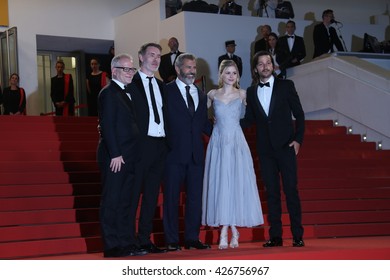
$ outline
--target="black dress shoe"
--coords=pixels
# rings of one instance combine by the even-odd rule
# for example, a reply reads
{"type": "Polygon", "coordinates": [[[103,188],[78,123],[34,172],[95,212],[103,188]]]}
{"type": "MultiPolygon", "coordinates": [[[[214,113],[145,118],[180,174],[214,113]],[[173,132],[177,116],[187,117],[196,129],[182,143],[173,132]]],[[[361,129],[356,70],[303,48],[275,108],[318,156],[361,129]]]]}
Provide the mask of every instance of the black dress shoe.
{"type": "Polygon", "coordinates": [[[158,248],[155,244],[152,243],[147,245],[143,245],[142,244],[141,249],[143,249],[149,253],[166,253],[167,251],[166,249],[162,249],[158,248]]]}
{"type": "Polygon", "coordinates": [[[185,244],[185,249],[209,249],[211,248],[210,245],[203,243],[199,240],[194,240],[196,241],[186,241],[185,244]]]}
{"type": "Polygon", "coordinates": [[[181,249],[181,247],[176,243],[172,243],[167,245],[167,250],[170,251],[180,251],[181,249]]]}
{"type": "Polygon", "coordinates": [[[263,244],[263,247],[276,247],[283,246],[283,240],[280,238],[274,238],[269,240],[263,244]]]}
{"type": "Polygon", "coordinates": [[[131,256],[136,256],[143,255],[147,254],[147,251],[142,249],[137,248],[134,246],[129,246],[125,248],[120,247],[116,247],[108,250],[105,250],[103,254],[104,258],[115,258],[131,256]]]}
{"type": "Polygon", "coordinates": [[[304,247],[305,245],[304,241],[301,239],[293,239],[293,244],[292,242],[293,247],[304,247]]]}
{"type": "Polygon", "coordinates": [[[138,256],[145,255],[149,252],[148,251],[142,248],[138,247],[134,245],[129,245],[131,246],[126,247],[125,252],[126,252],[126,256],[138,256]]]}
{"type": "Polygon", "coordinates": [[[107,250],[106,249],[103,253],[104,258],[108,258],[123,257],[125,256],[125,252],[124,248],[117,247],[107,250]]]}

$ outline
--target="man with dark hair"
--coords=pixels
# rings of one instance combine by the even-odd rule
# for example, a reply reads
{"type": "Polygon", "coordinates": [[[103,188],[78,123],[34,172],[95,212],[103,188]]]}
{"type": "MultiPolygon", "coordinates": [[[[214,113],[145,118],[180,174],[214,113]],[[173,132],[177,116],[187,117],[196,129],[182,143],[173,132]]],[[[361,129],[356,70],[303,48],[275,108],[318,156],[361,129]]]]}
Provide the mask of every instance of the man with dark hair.
{"type": "Polygon", "coordinates": [[[291,19],[295,17],[294,12],[292,5],[290,1],[279,0],[277,6],[275,10],[275,18],[291,19]]]}
{"type": "Polygon", "coordinates": [[[161,77],[165,83],[169,83],[170,82],[176,78],[176,73],[174,65],[176,59],[182,52],[179,51],[179,43],[177,38],[173,37],[171,37],[168,41],[168,45],[170,49],[170,52],[161,56],[161,62],[158,70],[161,77]]]}
{"type": "Polygon", "coordinates": [[[262,50],[264,51],[268,49],[268,37],[272,30],[270,25],[263,25],[260,30],[261,32],[262,38],[259,40],[255,42],[254,49],[254,53],[258,53],[257,52],[262,50]]]}
{"type": "Polygon", "coordinates": [[[274,62],[270,52],[262,51],[255,54],[252,60],[252,70],[255,82],[252,86],[247,89],[247,104],[245,116],[241,121],[242,128],[256,124],[256,145],[260,163],[261,174],[267,196],[269,231],[269,240],[262,246],[271,247],[283,246],[281,191],[280,181],[283,181],[283,188],[290,220],[294,247],[301,247],[305,246],[303,239],[304,230],[302,224],[301,204],[298,192],[297,165],[297,155],[303,141],[305,126],[305,116],[293,82],[286,79],[279,79],[274,77],[274,62]],[[291,121],[294,116],[295,122],[291,121]]]}
{"type": "Polygon", "coordinates": [[[306,55],[306,50],[303,38],[295,34],[296,26],[294,21],[290,20],[286,23],[286,35],[279,37],[278,44],[279,48],[285,53],[287,54],[287,59],[283,67],[288,68],[299,65],[306,55]]]}
{"type": "Polygon", "coordinates": [[[322,22],[316,25],[314,28],[313,34],[314,50],[313,59],[323,54],[330,53],[334,52],[336,47],[338,51],[345,51],[345,50],[335,28],[330,25],[335,22],[334,17],[333,10],[328,9],[328,10],[323,11],[322,16],[322,22]]]}
{"type": "Polygon", "coordinates": [[[236,4],[234,0],[226,0],[225,2],[220,9],[219,13],[221,14],[238,15],[242,15],[242,6],[237,4],[236,4]]]}
{"type": "Polygon", "coordinates": [[[150,253],[163,253],[167,250],[158,248],[150,239],[153,228],[153,220],[158,200],[167,151],[165,119],[163,113],[164,95],[163,82],[157,79],[154,75],[159,67],[161,59],[161,45],[154,43],[146,43],[139,49],[138,56],[140,67],[139,71],[135,74],[132,82],[128,88],[134,103],[137,124],[140,133],[138,151],[141,155],[138,162],[135,165],[135,186],[130,198],[131,204],[131,215],[135,225],[135,219],[139,202],[141,192],[142,194],[138,226],[138,233],[137,237],[140,248],[145,250],[150,253]]]}

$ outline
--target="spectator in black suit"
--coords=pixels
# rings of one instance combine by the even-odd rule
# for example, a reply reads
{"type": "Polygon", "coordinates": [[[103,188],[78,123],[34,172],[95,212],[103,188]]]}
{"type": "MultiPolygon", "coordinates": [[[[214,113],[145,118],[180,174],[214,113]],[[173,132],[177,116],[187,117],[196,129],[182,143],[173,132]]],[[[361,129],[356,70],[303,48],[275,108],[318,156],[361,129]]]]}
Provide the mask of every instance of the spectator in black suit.
{"type": "Polygon", "coordinates": [[[222,7],[221,6],[220,11],[219,13],[221,14],[238,15],[242,15],[242,6],[235,3],[234,0],[226,0],[222,7]]]}
{"type": "Polygon", "coordinates": [[[295,34],[296,26],[294,21],[289,20],[286,25],[286,34],[280,37],[278,42],[279,48],[288,54],[287,60],[284,67],[288,68],[299,65],[306,55],[306,51],[304,42],[303,38],[295,34]]]}
{"type": "Polygon", "coordinates": [[[291,2],[287,1],[279,0],[277,6],[275,10],[275,16],[276,18],[280,18],[287,19],[294,18],[294,11],[291,2]]]}
{"type": "Polygon", "coordinates": [[[210,13],[212,12],[211,7],[208,3],[202,0],[192,0],[194,1],[185,2],[182,7],[182,11],[188,11],[199,12],[210,13]]]}
{"type": "Polygon", "coordinates": [[[336,47],[338,51],[345,51],[343,47],[342,43],[338,36],[337,32],[335,28],[330,25],[334,22],[334,17],[333,10],[327,9],[322,14],[322,23],[317,24],[314,28],[313,34],[314,48],[314,52],[313,59],[323,54],[330,53],[334,52],[336,47]]]}
{"type": "Polygon", "coordinates": [[[272,32],[271,26],[267,25],[263,25],[261,28],[262,39],[259,40],[255,42],[254,51],[254,53],[257,53],[259,51],[266,51],[267,49],[267,43],[269,34],[272,32]]]}
{"type": "Polygon", "coordinates": [[[166,0],[165,2],[166,18],[170,17],[178,13],[178,12],[182,7],[182,1],[180,0],[166,0]]]}
{"type": "Polygon", "coordinates": [[[218,61],[218,69],[219,67],[219,66],[223,60],[233,60],[236,64],[238,68],[240,77],[242,76],[242,59],[238,56],[234,54],[236,45],[234,40],[230,40],[225,42],[226,52],[226,54],[219,56],[218,61]]]}
{"type": "Polygon", "coordinates": [[[170,52],[166,54],[161,56],[161,61],[159,69],[159,73],[161,77],[165,83],[168,83],[175,79],[176,79],[177,75],[175,70],[174,63],[177,57],[181,54],[183,53],[178,50],[179,46],[178,38],[172,37],[168,40],[168,45],[170,49],[170,52]]]}

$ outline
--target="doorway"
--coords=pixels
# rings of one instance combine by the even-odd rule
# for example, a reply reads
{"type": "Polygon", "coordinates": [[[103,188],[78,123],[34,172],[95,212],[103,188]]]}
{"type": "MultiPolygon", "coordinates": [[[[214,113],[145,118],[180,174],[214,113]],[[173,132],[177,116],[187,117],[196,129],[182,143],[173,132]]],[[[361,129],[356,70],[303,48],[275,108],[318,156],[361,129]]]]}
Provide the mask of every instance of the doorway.
{"type": "Polygon", "coordinates": [[[108,56],[108,50],[115,43],[111,40],[89,39],[85,38],[66,37],[42,35],[37,35],[37,54],[39,105],[41,114],[50,114],[55,110],[50,98],[51,78],[56,75],[55,64],[58,59],[62,59],[65,64],[65,73],[72,74],[74,84],[76,104],[75,105],[75,116],[88,116],[86,88],[86,77],[90,70],[89,61],[89,57],[103,57],[108,56]]]}
{"type": "Polygon", "coordinates": [[[71,53],[55,52],[48,52],[38,51],[37,57],[38,73],[38,85],[39,99],[41,102],[41,115],[53,115],[55,110],[50,96],[51,90],[51,77],[57,76],[55,67],[57,60],[62,60],[65,65],[64,73],[71,74],[73,78],[75,103],[75,116],[85,115],[82,109],[85,107],[85,102],[84,98],[85,94],[83,90],[85,87],[85,82],[82,81],[82,66],[80,53],[76,52],[71,53]]]}

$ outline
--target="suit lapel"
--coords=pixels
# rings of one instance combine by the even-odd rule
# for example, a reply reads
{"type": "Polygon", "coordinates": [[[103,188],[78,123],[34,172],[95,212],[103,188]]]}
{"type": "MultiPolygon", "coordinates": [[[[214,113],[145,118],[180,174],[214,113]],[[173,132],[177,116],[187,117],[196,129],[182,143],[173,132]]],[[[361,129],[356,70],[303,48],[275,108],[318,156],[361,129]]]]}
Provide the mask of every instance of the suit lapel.
{"type": "Polygon", "coordinates": [[[279,85],[277,77],[276,79],[275,77],[272,91],[269,110],[268,117],[271,116],[272,113],[274,109],[276,100],[277,96],[276,98],[276,93],[278,89],[278,85],[279,85]]]}
{"type": "Polygon", "coordinates": [[[259,86],[254,86],[253,97],[256,105],[261,115],[262,114],[266,119],[267,117],[267,116],[265,112],[263,107],[262,106],[259,98],[257,93],[258,87],[259,86]]]}

